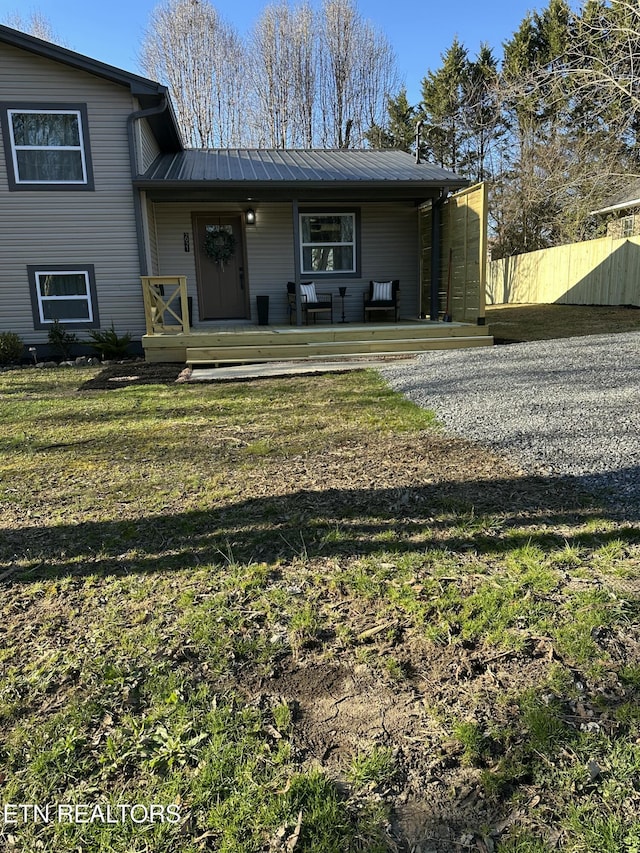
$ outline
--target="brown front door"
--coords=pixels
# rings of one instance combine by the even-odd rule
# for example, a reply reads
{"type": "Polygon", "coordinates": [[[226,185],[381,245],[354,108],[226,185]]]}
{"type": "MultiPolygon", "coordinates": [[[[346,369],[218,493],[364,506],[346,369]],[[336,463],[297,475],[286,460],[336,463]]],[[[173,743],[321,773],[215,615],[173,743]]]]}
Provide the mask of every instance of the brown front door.
{"type": "Polygon", "coordinates": [[[242,239],[242,229],[240,216],[195,214],[193,218],[200,320],[242,319],[247,317],[247,304],[244,273],[244,253],[242,239]]]}

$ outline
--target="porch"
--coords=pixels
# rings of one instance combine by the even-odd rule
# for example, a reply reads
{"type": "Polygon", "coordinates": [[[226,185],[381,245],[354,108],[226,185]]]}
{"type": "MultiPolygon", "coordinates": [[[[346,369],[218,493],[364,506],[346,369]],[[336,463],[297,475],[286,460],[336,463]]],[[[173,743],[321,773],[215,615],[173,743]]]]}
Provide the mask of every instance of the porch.
{"type": "Polygon", "coordinates": [[[415,354],[429,350],[493,345],[487,326],[467,323],[408,319],[395,322],[372,323],[340,322],[322,325],[304,326],[279,325],[260,326],[245,322],[212,323],[192,328],[190,324],[186,276],[142,278],[146,326],[146,334],[141,338],[147,362],[187,363],[191,365],[248,363],[275,361],[350,358],[375,355],[415,354]]]}
{"type": "Polygon", "coordinates": [[[289,360],[318,360],[421,353],[428,350],[486,346],[494,344],[487,327],[468,324],[436,322],[424,320],[406,320],[397,322],[359,324],[355,323],[296,327],[292,326],[257,326],[245,323],[232,326],[227,325],[210,328],[195,328],[187,332],[145,334],[142,340],[146,361],[186,363],[190,365],[252,363],[289,360]]]}
{"type": "Polygon", "coordinates": [[[417,353],[435,349],[457,349],[465,347],[490,346],[494,343],[487,327],[461,323],[444,323],[425,320],[406,320],[398,323],[334,324],[330,326],[257,326],[246,324],[204,329],[198,328],[185,332],[145,335],[142,340],[146,360],[152,362],[177,362],[191,364],[244,364],[272,361],[349,358],[417,353]]]}

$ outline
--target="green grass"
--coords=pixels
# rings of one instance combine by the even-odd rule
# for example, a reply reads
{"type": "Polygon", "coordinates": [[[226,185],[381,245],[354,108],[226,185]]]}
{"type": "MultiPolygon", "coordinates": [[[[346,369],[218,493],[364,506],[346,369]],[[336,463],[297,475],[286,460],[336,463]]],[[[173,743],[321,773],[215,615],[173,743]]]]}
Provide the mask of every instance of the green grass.
{"type": "Polygon", "coordinates": [[[25,370],[0,373],[0,776],[0,803],[173,804],[181,822],[0,825],[0,843],[54,851],[266,851],[390,851],[403,833],[396,796],[432,797],[422,778],[444,778],[454,791],[472,782],[496,821],[535,800],[525,822],[508,823],[496,837],[496,851],[638,851],[640,679],[637,657],[638,598],[632,592],[640,556],[640,533],[562,486],[519,477],[507,464],[443,435],[433,417],[393,393],[373,372],[221,386],[133,385],[93,391],[84,385],[97,371],[25,370]],[[292,679],[325,671],[341,676],[311,695],[295,694],[292,679]],[[377,694],[398,696],[397,704],[367,716],[377,694]],[[327,701],[326,723],[311,732],[309,714],[327,701]],[[340,708],[353,714],[353,731],[341,730],[340,708]],[[376,685],[360,709],[360,683],[376,685]],[[602,770],[591,779],[588,762],[602,770]],[[434,766],[423,776],[425,755],[434,766]]]}

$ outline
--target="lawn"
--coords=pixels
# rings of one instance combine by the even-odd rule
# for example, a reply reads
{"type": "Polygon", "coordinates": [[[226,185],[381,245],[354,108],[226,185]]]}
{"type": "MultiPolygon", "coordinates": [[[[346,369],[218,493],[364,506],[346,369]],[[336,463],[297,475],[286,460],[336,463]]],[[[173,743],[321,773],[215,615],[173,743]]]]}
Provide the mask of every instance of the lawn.
{"type": "Polygon", "coordinates": [[[640,849],[640,660],[639,599],[640,531],[637,524],[618,520],[568,483],[526,476],[510,461],[442,433],[433,416],[391,392],[375,372],[219,385],[174,384],[178,370],[133,364],[109,369],[28,369],[0,372],[0,846],[6,850],[255,853],[259,851],[480,853],[638,853],[640,849]]]}
{"type": "Polygon", "coordinates": [[[640,309],[634,307],[614,306],[593,306],[546,304],[511,304],[505,305],[487,306],[486,314],[491,333],[499,344],[535,340],[546,340],[586,335],[640,331],[640,309]]]}

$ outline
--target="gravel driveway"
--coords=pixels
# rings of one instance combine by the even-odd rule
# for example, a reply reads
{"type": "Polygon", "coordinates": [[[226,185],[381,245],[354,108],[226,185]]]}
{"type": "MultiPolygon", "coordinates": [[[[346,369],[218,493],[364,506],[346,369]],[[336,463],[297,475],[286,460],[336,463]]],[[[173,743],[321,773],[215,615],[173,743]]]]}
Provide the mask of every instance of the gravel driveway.
{"type": "Polygon", "coordinates": [[[637,516],[640,509],[640,332],[631,332],[473,349],[427,352],[415,361],[390,363],[379,371],[392,385],[422,407],[433,409],[450,433],[483,443],[515,457],[526,471],[537,474],[577,477],[582,485],[606,493],[608,501],[627,516],[637,516]]]}

